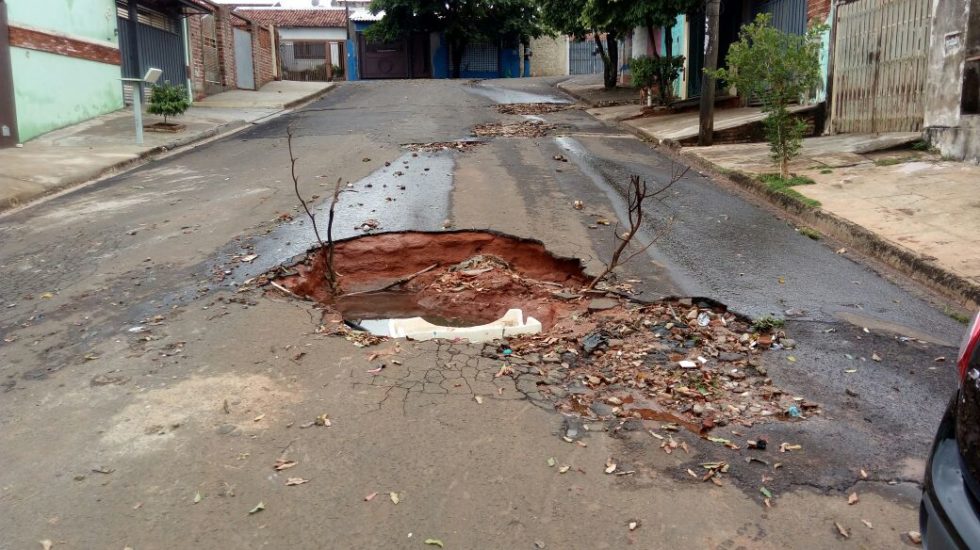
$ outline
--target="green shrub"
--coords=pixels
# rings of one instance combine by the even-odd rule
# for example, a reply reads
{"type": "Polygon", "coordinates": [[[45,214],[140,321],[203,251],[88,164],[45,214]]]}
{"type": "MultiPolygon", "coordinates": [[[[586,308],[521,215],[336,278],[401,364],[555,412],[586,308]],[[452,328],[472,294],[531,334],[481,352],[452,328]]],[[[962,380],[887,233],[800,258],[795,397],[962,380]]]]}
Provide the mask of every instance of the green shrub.
{"type": "Polygon", "coordinates": [[[771,14],[759,14],[753,23],[743,26],[740,32],[740,40],[731,46],[726,59],[729,68],[716,71],[713,76],[736,86],[742,97],[757,97],[762,101],[766,136],[773,160],[778,163],[781,177],[788,177],[788,161],[799,153],[807,124],[790,113],[787,108],[791,103],[799,101],[821,84],[820,52],[825,25],[812,26],[803,36],[783,32],[771,26],[771,14]]]}
{"type": "Polygon", "coordinates": [[[181,86],[175,86],[168,83],[161,85],[156,85],[152,88],[147,111],[152,114],[161,115],[164,117],[164,124],[168,123],[168,118],[181,115],[188,109],[190,105],[185,88],[181,86]]]}

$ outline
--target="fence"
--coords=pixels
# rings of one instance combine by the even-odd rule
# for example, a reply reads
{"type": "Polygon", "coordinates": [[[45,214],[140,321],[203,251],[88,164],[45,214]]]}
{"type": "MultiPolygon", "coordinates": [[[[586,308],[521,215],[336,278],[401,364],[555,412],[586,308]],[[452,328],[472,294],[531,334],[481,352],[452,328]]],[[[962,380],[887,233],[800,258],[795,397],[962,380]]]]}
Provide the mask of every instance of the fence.
{"type": "Polygon", "coordinates": [[[344,64],[343,46],[336,42],[284,42],[280,45],[279,54],[281,72],[283,80],[302,81],[326,81],[335,80],[344,76],[344,64]]]}

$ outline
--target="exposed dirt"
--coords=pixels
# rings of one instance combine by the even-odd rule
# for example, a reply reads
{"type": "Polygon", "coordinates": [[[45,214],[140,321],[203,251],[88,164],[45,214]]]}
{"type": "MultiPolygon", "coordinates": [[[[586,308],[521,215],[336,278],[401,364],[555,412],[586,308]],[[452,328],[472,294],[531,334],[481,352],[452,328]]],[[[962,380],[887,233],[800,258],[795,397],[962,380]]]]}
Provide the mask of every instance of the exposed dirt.
{"type": "Polygon", "coordinates": [[[513,137],[534,138],[547,136],[552,131],[558,127],[556,125],[538,121],[523,121],[519,123],[501,123],[497,122],[491,123],[479,124],[473,127],[473,135],[480,137],[513,137]]]}
{"type": "Polygon", "coordinates": [[[560,103],[517,103],[513,104],[502,104],[497,106],[497,111],[502,114],[525,115],[533,115],[544,114],[562,111],[572,108],[572,105],[560,103]]]}
{"type": "Polygon", "coordinates": [[[378,344],[382,338],[349,328],[342,320],[422,316],[473,325],[492,322],[514,307],[543,322],[543,334],[513,338],[505,344],[491,346],[489,354],[503,361],[499,376],[535,376],[541,395],[563,411],[585,416],[663,421],[702,435],[716,426],[735,424],[747,427],[766,418],[800,419],[819,412],[817,405],[774,387],[759,357],[766,349],[796,346],[779,331],[755,331],[748,320],[728,311],[724,306],[707,300],[673,299],[644,304],[616,293],[583,290],[588,280],[579,260],[555,257],[538,242],[491,232],[459,231],[439,233],[410,232],[369,235],[335,243],[335,265],[340,278],[341,296],[331,296],[325,281],[326,257],[318,250],[289,268],[276,284],[299,296],[319,302],[327,310],[321,332],[340,333],[359,346],[378,344]]]}
{"type": "Polygon", "coordinates": [[[326,255],[316,252],[294,265],[278,282],[297,295],[316,301],[346,316],[432,316],[480,324],[495,320],[512,308],[519,308],[549,326],[560,316],[582,308],[554,296],[556,290],[581,288],[588,280],[578,259],[555,257],[539,242],[486,231],[453,231],[436,233],[412,232],[376,234],[337,242],[335,246],[335,268],[339,275],[341,297],[331,295],[325,283],[326,255]],[[455,268],[462,262],[480,255],[499,259],[504,264],[482,265],[466,269],[455,268]]]}

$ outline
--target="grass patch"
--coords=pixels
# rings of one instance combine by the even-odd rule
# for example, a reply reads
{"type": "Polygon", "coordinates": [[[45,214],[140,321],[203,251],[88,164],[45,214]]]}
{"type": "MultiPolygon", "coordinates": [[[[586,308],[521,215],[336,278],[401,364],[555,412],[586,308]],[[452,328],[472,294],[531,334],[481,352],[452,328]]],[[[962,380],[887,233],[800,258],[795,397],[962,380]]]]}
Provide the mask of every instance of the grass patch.
{"type": "Polygon", "coordinates": [[[752,328],[757,332],[764,332],[771,331],[774,329],[781,328],[785,325],[785,321],[783,319],[777,318],[771,315],[766,315],[756,319],[753,323],[752,328]]]}
{"type": "Polygon", "coordinates": [[[806,197],[791,187],[795,186],[815,184],[813,179],[803,176],[793,176],[789,178],[783,178],[777,174],[763,174],[758,177],[759,181],[766,185],[769,190],[792,197],[800,201],[809,207],[814,208],[819,207],[821,203],[813,199],[806,197]]]}
{"type": "Polygon", "coordinates": [[[924,140],[918,140],[911,144],[911,149],[918,151],[930,151],[930,146],[928,142],[924,140]]]}
{"type": "Polygon", "coordinates": [[[822,237],[821,233],[815,229],[803,226],[798,228],[799,233],[813,240],[820,240],[822,237]]]}
{"type": "Polygon", "coordinates": [[[945,306],[944,313],[949,317],[963,325],[967,325],[970,321],[970,317],[952,309],[948,306],[945,306]]]}
{"type": "Polygon", "coordinates": [[[916,160],[916,157],[910,156],[908,157],[902,157],[890,158],[878,159],[873,162],[877,166],[891,166],[899,164],[916,160]]]}

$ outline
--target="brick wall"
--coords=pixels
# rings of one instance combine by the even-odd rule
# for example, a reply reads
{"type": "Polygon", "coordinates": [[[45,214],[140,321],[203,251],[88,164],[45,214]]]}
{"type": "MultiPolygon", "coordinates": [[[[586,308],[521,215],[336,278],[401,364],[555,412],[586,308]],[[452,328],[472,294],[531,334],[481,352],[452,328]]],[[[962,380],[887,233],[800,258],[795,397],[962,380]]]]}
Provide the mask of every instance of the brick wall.
{"type": "Polygon", "coordinates": [[[234,54],[234,44],[233,21],[234,18],[229,7],[219,7],[216,13],[217,21],[217,33],[218,55],[222,68],[222,84],[227,87],[232,88],[237,88],[235,57],[234,54]]]}
{"type": "Polygon", "coordinates": [[[807,18],[808,24],[819,23],[826,23],[829,15],[831,6],[831,0],[808,0],[807,5],[807,18]]]}
{"type": "Polygon", "coordinates": [[[268,28],[253,24],[251,28],[252,36],[253,62],[255,74],[255,81],[256,89],[260,88],[267,83],[276,79],[276,71],[274,66],[272,50],[276,42],[273,38],[273,34],[268,28]]]}
{"type": "Polygon", "coordinates": [[[190,48],[190,76],[193,96],[194,100],[198,100],[202,99],[206,96],[204,67],[203,56],[203,40],[201,26],[201,15],[188,16],[188,40],[190,48]]]}

